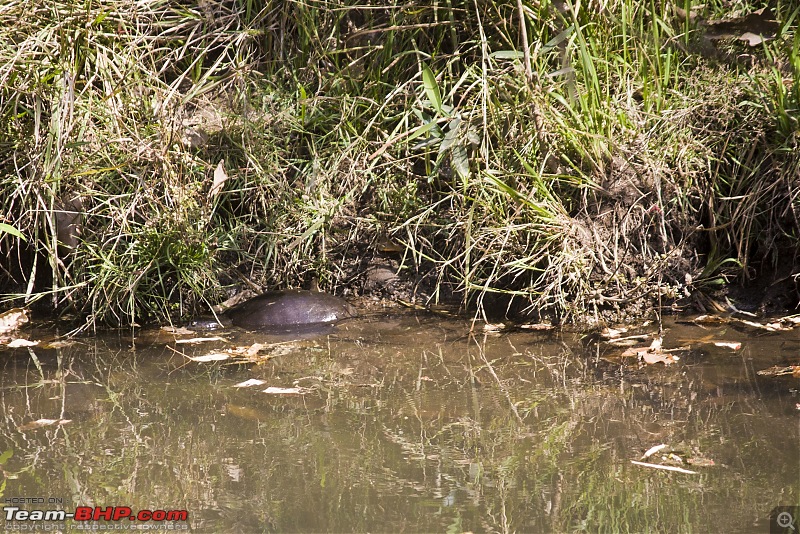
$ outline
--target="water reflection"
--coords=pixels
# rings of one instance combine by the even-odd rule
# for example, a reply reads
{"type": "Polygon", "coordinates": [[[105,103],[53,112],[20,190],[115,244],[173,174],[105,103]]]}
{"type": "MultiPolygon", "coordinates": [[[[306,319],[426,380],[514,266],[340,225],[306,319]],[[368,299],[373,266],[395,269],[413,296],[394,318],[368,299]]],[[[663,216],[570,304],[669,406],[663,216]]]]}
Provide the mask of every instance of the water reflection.
{"type": "MultiPolygon", "coordinates": [[[[759,378],[754,371],[797,355],[796,332],[743,340],[741,332],[717,331],[745,342],[740,352],[700,345],[671,368],[626,366],[604,362],[601,349],[574,336],[523,333],[470,337],[464,322],[405,316],[343,324],[331,333],[295,341],[235,331],[223,332],[224,341],[182,346],[163,336],[93,338],[57,349],[20,349],[3,351],[1,452],[14,450],[3,466],[7,481],[3,497],[62,497],[64,510],[82,506],[129,506],[133,509],[189,510],[189,526],[195,531],[394,531],[655,531],[722,530],[764,525],[773,506],[798,503],[798,438],[796,380],[759,378]],[[668,443],[687,457],[713,460],[715,465],[696,467],[696,476],[652,470],[629,463],[657,443],[668,443]],[[257,342],[278,344],[262,363],[195,363],[183,357],[233,345],[257,342]],[[266,386],[307,388],[305,395],[269,395],[261,392],[266,386]],[[32,428],[29,423],[45,418],[72,422],[32,428]],[[263,387],[235,388],[235,384],[254,378],[265,381],[263,387]]],[[[674,324],[665,341],[676,346],[696,334],[691,326],[674,324]]]]}

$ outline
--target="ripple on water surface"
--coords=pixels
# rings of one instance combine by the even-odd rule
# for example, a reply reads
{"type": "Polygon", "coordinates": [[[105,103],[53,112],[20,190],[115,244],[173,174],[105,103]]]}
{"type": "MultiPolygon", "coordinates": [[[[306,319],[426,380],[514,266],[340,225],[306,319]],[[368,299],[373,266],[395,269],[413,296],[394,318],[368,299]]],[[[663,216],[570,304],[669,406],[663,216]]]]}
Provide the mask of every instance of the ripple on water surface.
{"type": "Polygon", "coordinates": [[[57,497],[68,512],[79,506],[129,506],[133,509],[188,510],[188,526],[199,531],[548,531],[595,530],[664,531],[706,530],[714,517],[714,530],[747,529],[765,522],[773,506],[798,504],[798,380],[760,377],[757,370],[795,359],[800,349],[797,331],[758,336],[723,325],[704,329],[688,324],[669,324],[663,346],[690,347],[673,366],[640,366],[606,357],[613,351],[574,334],[519,332],[469,336],[469,322],[420,316],[402,315],[348,321],[330,330],[301,336],[268,336],[234,330],[215,332],[221,340],[176,345],[173,336],[106,336],[80,340],[59,348],[5,349],[2,353],[2,398],[5,423],[0,431],[0,454],[7,450],[5,497],[57,497]],[[698,460],[694,474],[667,472],[634,465],[648,448],[664,443],[677,458],[698,460]],[[256,344],[256,358],[199,363],[185,357],[256,344]],[[713,345],[711,339],[742,342],[739,351],[713,345]]]}

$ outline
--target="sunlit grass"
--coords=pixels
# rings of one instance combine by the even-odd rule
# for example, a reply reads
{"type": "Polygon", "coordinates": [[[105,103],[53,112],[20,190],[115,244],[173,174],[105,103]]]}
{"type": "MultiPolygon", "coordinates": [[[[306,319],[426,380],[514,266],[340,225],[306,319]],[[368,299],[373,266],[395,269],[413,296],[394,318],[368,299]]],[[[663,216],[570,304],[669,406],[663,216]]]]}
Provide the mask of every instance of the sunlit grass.
{"type": "MultiPolygon", "coordinates": [[[[59,310],[75,310],[90,325],[176,318],[206,306],[242,277],[266,287],[298,286],[317,280],[327,289],[353,284],[381,237],[402,244],[401,268],[437,280],[428,296],[451,294],[478,305],[494,292],[565,318],[591,317],[687,289],[686,280],[752,277],[776,262],[778,249],[798,246],[797,128],[799,99],[798,9],[785,2],[774,7],[780,28],[774,39],[752,48],[735,40],[706,44],[697,18],[680,17],[675,6],[658,1],[523,6],[523,22],[516,4],[461,2],[425,5],[348,5],[322,2],[242,3],[189,6],[163,0],[79,3],[69,0],[43,5],[15,0],[0,8],[0,112],[5,140],[0,147],[0,246],[10,254],[1,273],[3,290],[30,300],[49,296],[59,310]],[[75,196],[82,200],[81,233],[74,248],[59,245],[59,215],[75,196]],[[209,195],[214,171],[222,159],[228,178],[218,194],[209,195]],[[523,53],[520,26],[524,21],[530,49],[523,53]]],[[[735,15],[718,2],[699,9],[687,0],[679,8],[706,20],[735,15]]],[[[741,4],[739,15],[760,7],[741,4]]]]}

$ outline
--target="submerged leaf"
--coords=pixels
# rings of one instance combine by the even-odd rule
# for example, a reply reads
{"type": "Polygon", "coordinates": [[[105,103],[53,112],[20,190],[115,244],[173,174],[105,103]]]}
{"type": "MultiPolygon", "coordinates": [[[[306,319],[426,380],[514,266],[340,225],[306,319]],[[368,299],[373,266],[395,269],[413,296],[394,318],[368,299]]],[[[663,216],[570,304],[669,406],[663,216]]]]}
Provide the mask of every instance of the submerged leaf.
{"type": "Polygon", "coordinates": [[[47,426],[58,425],[62,425],[72,422],[68,419],[45,419],[43,418],[38,420],[27,423],[18,427],[18,430],[23,431],[31,430],[41,428],[47,426]]]}

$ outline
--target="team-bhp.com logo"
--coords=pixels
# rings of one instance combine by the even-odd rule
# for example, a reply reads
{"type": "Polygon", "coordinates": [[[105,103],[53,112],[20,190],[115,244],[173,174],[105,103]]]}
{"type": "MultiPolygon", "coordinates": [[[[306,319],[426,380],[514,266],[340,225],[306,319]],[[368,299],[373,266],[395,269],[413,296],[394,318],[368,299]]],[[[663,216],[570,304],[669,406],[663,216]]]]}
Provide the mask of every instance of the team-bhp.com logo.
{"type": "Polygon", "coordinates": [[[69,519],[76,521],[120,521],[124,520],[135,521],[188,521],[188,510],[140,510],[134,513],[133,508],[124,506],[118,507],[76,507],[75,512],[67,512],[63,510],[24,510],[14,506],[4,506],[4,514],[6,521],[62,521],[69,519]]]}

